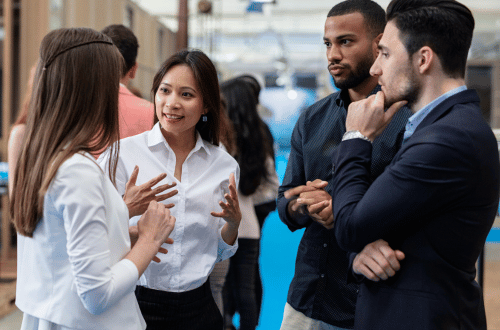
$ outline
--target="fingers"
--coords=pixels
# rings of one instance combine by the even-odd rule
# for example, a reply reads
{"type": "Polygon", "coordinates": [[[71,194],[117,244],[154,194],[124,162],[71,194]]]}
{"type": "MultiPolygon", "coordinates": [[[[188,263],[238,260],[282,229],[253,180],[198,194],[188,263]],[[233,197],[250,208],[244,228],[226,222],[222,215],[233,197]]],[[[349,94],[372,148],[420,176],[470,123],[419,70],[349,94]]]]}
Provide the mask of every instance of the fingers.
{"type": "MultiPolygon", "coordinates": [[[[163,173],[161,174],[142,185],[142,187],[149,188],[153,187],[154,186],[168,176],[167,175],[166,173],[165,173],[163,173]]],[[[173,183],[174,185],[176,184],[174,183],[173,183]]]]}
{"type": "Polygon", "coordinates": [[[175,205],[174,203],[168,203],[170,204],[166,204],[165,207],[169,209],[173,208],[175,205]]]}
{"type": "Polygon", "coordinates": [[[323,189],[327,187],[328,183],[327,181],[319,180],[321,179],[317,179],[313,181],[307,181],[306,186],[315,187],[313,188],[319,189],[323,189]]]}
{"type": "Polygon", "coordinates": [[[127,183],[126,184],[126,188],[130,187],[131,186],[135,186],[139,171],[139,167],[136,165],[127,183]]]}
{"type": "MultiPolygon", "coordinates": [[[[230,183],[228,187],[229,188],[230,196],[234,201],[238,202],[238,195],[235,181],[233,172],[230,175],[230,183]]],[[[225,194],[225,197],[227,201],[228,199],[227,194],[225,194]]]]}
{"type": "Polygon", "coordinates": [[[169,238],[166,239],[165,243],[168,244],[173,244],[174,242],[174,240],[173,239],[169,237],[169,238]]]}
{"type": "Polygon", "coordinates": [[[405,254],[401,251],[400,250],[396,250],[395,252],[396,256],[396,258],[400,261],[404,259],[405,258],[405,254]]]}
{"type": "Polygon", "coordinates": [[[359,255],[357,255],[353,263],[353,269],[354,273],[359,274],[364,276],[368,279],[372,281],[378,282],[381,279],[369,268],[363,263],[362,263],[357,260],[358,256],[359,255]]]}
{"type": "Polygon", "coordinates": [[[230,185],[231,185],[236,188],[236,184],[235,177],[234,173],[230,173],[229,179],[230,185]]]}
{"type": "MultiPolygon", "coordinates": [[[[227,202],[226,204],[231,207],[234,207],[237,202],[237,196],[235,200],[235,198],[234,195],[226,194],[224,196],[227,202]]],[[[237,194],[236,191],[235,194],[237,194]]]]}
{"type": "MultiPolygon", "coordinates": [[[[319,213],[325,209],[330,205],[330,202],[328,201],[321,201],[323,202],[316,203],[312,204],[314,203],[308,204],[307,202],[302,204],[307,205],[308,205],[308,212],[311,214],[317,214],[319,213]]],[[[309,200],[313,202],[315,201],[311,200],[309,200]]]]}
{"type": "Polygon", "coordinates": [[[301,185],[288,190],[284,192],[284,194],[285,198],[290,199],[291,199],[295,196],[297,196],[301,194],[303,192],[316,190],[317,189],[311,186],[301,185]]]}
{"type": "Polygon", "coordinates": [[[159,202],[167,199],[172,197],[178,193],[177,189],[162,195],[157,195],[155,194],[157,193],[153,194],[156,195],[154,198],[157,202],[159,202]]]}
{"type": "Polygon", "coordinates": [[[393,276],[400,268],[400,264],[395,252],[395,251],[390,248],[388,244],[387,245],[383,244],[379,249],[381,253],[383,256],[383,258],[379,257],[378,263],[382,265],[380,266],[384,267],[384,271],[390,276],[393,276]]]}
{"type": "Polygon", "coordinates": [[[373,103],[376,108],[379,109],[384,109],[385,100],[385,96],[383,92],[381,91],[380,91],[376,93],[373,103]]]}
{"type": "Polygon", "coordinates": [[[400,268],[399,258],[404,258],[404,253],[400,251],[397,253],[390,247],[386,241],[380,239],[367,245],[356,257],[353,264],[353,270],[364,275],[368,278],[375,281],[380,279],[385,280],[395,275],[400,268]]]}
{"type": "MultiPolygon", "coordinates": [[[[174,181],[172,184],[167,184],[159,186],[151,190],[152,191],[154,195],[158,195],[160,193],[164,192],[164,191],[169,189],[177,185],[176,184],[174,181]]],[[[177,190],[173,190],[176,192],[177,194],[177,190]]],[[[144,187],[147,188],[147,187],[148,186],[144,187]]]]}
{"type": "Polygon", "coordinates": [[[213,212],[213,210],[210,214],[214,217],[216,217],[220,218],[224,217],[225,213],[223,212],[213,212]]]}

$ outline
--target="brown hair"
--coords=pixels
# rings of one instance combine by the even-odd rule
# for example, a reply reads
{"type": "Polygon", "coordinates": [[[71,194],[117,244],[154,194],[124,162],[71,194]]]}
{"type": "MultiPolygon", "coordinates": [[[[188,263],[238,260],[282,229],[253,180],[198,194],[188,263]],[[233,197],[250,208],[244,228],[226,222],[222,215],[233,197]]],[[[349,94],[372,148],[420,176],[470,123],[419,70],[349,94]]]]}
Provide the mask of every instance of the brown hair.
{"type": "MultiPolygon", "coordinates": [[[[24,143],[14,176],[13,194],[10,204],[10,211],[15,227],[20,234],[31,237],[43,214],[44,197],[61,164],[75,153],[82,152],[95,153],[119,139],[118,114],[118,94],[123,60],[118,50],[113,45],[110,38],[96,31],[86,28],[71,28],[52,31],[43,38],[40,48],[40,59],[37,66],[27,118],[27,125],[24,143]]],[[[109,168],[110,178],[114,182],[119,144],[111,145],[109,168]]]]}
{"type": "Polygon", "coordinates": [[[154,123],[158,123],[158,118],[156,112],[156,104],[155,95],[159,88],[162,79],[171,68],[177,65],[187,65],[192,71],[194,75],[201,93],[204,105],[208,111],[206,115],[207,117],[207,122],[203,122],[201,118],[196,125],[196,129],[200,134],[203,139],[215,145],[219,145],[220,138],[222,126],[221,119],[221,106],[219,86],[217,74],[215,67],[209,58],[202,52],[198,50],[183,50],[173,55],[164,62],[156,74],[153,80],[153,85],[151,91],[155,106],[154,117],[154,123]]]}

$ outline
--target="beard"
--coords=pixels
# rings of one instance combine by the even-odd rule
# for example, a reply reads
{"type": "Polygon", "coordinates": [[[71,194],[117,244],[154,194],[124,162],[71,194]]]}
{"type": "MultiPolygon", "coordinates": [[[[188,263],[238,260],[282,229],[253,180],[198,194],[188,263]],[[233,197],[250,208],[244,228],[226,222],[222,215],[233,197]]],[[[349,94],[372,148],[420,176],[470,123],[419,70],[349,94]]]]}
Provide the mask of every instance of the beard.
{"type": "Polygon", "coordinates": [[[367,54],[361,61],[357,63],[356,67],[352,68],[349,64],[343,64],[344,68],[350,71],[350,74],[344,79],[340,78],[336,78],[332,76],[336,87],[343,90],[347,89],[351,89],[356,87],[362,83],[371,76],[370,73],[370,69],[374,62],[373,55],[370,51],[370,54],[367,54]]]}
{"type": "Polygon", "coordinates": [[[395,103],[403,100],[407,101],[406,107],[411,109],[418,99],[420,95],[421,90],[421,86],[416,77],[416,73],[413,68],[409,67],[406,71],[408,71],[405,74],[407,78],[406,84],[399,89],[397,94],[391,95],[386,94],[385,103],[384,105],[386,109],[395,103]]]}

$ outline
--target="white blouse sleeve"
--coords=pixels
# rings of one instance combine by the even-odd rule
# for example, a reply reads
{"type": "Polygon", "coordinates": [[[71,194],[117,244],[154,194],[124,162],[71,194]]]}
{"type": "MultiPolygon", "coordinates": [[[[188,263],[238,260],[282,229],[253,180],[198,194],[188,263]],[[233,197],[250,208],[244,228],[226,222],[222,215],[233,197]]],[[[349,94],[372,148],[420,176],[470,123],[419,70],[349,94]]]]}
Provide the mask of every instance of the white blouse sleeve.
{"type": "Polygon", "coordinates": [[[103,312],[133,290],[138,279],[138,270],[130,260],[123,259],[115,264],[111,265],[109,245],[113,243],[113,238],[108,236],[108,225],[106,219],[106,208],[103,181],[105,177],[103,173],[92,160],[84,160],[69,164],[65,163],[60,167],[56,176],[51,185],[50,194],[45,195],[51,198],[58,213],[62,215],[67,241],[67,251],[77,292],[85,308],[91,313],[96,315],[103,312]]]}

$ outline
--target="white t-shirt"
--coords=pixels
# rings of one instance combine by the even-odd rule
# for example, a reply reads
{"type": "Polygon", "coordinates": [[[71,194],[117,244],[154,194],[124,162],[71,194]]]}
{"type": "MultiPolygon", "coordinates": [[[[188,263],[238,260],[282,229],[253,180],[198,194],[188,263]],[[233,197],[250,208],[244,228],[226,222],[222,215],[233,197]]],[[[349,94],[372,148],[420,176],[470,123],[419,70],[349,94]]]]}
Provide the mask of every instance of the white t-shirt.
{"type": "MultiPolygon", "coordinates": [[[[235,159],[222,149],[205,141],[197,134],[196,145],[186,159],[182,167],[182,181],[180,182],[174,177],[176,161],[175,155],[163,136],[158,122],[152,130],[120,141],[120,150],[116,176],[117,191],[123,196],[125,190],[125,186],[137,164],[140,171],[135,185],[140,185],[165,172],[168,176],[157,185],[175,182],[178,194],[164,201],[165,204],[174,203],[171,213],[176,219],[174,230],[170,236],[174,241],[173,245],[167,244],[162,245],[168,250],[168,254],[156,254],[162,261],[158,263],[152,262],[138,281],[138,285],[162,291],[181,292],[192,290],[204,284],[216,263],[230,257],[236,252],[237,242],[232,246],[225,243],[221,236],[221,229],[225,223],[224,219],[212,217],[210,211],[221,211],[218,201],[224,200],[224,193],[228,192],[229,174],[234,172],[237,184],[239,180],[239,168],[235,159]]],[[[106,170],[110,151],[105,151],[97,161],[106,170]]],[[[136,225],[141,216],[130,218],[130,225],[136,225]]]]}
{"type": "Polygon", "coordinates": [[[140,311],[134,294],[135,284],[138,278],[138,270],[130,260],[122,258],[130,251],[130,240],[127,223],[128,217],[128,209],[111,182],[95,162],[91,154],[75,154],[60,166],[45,196],[43,215],[35,230],[32,238],[18,235],[18,265],[16,303],[19,309],[25,313],[22,329],[144,329],[146,325],[140,311]]]}

